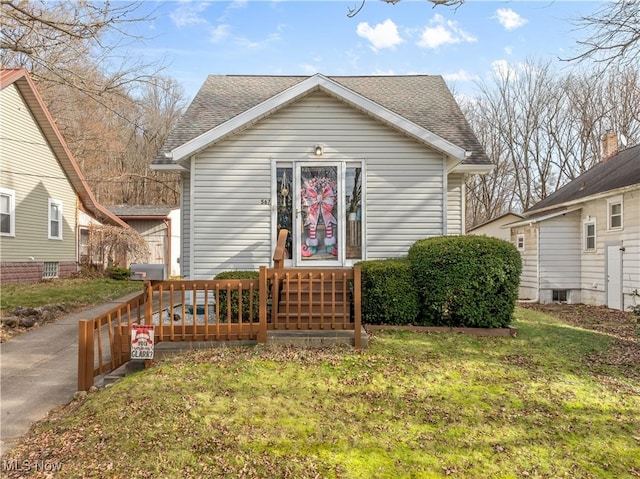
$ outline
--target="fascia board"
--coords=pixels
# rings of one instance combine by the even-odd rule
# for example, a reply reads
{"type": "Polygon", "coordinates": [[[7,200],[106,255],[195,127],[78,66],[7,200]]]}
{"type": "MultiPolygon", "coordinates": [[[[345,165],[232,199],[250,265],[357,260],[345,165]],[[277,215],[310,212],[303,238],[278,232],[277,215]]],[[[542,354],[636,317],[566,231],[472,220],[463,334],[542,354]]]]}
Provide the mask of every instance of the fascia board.
{"type": "Polygon", "coordinates": [[[571,208],[568,208],[564,210],[554,212],[554,213],[533,218],[528,218],[512,223],[503,226],[502,228],[507,228],[523,226],[534,224],[541,222],[563,215],[582,209],[582,205],[571,208]]]}

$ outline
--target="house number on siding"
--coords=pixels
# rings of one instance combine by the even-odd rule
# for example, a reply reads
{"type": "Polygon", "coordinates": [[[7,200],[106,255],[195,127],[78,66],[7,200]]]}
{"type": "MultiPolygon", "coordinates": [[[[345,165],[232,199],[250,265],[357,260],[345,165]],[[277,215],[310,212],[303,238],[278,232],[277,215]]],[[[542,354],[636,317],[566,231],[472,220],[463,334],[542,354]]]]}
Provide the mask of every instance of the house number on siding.
{"type": "Polygon", "coordinates": [[[270,205],[271,203],[271,199],[261,199],[261,205],[270,205]]]}

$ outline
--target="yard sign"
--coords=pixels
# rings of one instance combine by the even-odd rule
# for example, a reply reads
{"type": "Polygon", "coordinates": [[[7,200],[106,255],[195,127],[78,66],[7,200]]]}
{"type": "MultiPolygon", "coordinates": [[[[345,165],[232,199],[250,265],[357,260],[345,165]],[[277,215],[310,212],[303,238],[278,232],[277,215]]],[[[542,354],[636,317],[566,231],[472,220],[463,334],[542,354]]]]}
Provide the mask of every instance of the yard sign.
{"type": "Polygon", "coordinates": [[[154,355],[154,325],[148,325],[132,324],[131,329],[131,359],[153,359],[154,355]]]}

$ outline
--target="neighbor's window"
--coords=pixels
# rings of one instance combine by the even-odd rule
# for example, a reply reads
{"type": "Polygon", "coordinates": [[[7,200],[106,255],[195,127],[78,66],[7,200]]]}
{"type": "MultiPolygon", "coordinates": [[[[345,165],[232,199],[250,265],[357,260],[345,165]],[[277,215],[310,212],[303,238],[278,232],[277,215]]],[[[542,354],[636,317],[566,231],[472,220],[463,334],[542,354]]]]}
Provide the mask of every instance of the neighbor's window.
{"type": "Polygon", "coordinates": [[[621,229],[623,225],[622,220],[623,220],[622,211],[623,213],[622,203],[622,199],[623,198],[619,197],[608,199],[609,225],[609,229],[621,229]]]}
{"type": "Polygon", "coordinates": [[[567,296],[568,298],[567,290],[553,290],[552,293],[552,298],[553,302],[567,302],[567,296]]]}
{"type": "Polygon", "coordinates": [[[0,235],[7,236],[15,236],[15,191],[4,188],[0,188],[0,235]]]}
{"type": "Polygon", "coordinates": [[[59,263],[57,262],[44,262],[43,273],[43,279],[49,279],[56,278],[58,277],[59,263]]]}
{"type": "Polygon", "coordinates": [[[62,201],[50,198],[49,201],[49,233],[48,235],[49,239],[62,239],[62,201]]]}
{"type": "Polygon", "coordinates": [[[520,251],[524,251],[525,247],[525,238],[524,234],[518,234],[517,236],[516,243],[517,249],[520,251]]]}
{"type": "Polygon", "coordinates": [[[592,251],[596,249],[596,227],[594,222],[585,224],[585,240],[584,249],[588,251],[592,251]]]}

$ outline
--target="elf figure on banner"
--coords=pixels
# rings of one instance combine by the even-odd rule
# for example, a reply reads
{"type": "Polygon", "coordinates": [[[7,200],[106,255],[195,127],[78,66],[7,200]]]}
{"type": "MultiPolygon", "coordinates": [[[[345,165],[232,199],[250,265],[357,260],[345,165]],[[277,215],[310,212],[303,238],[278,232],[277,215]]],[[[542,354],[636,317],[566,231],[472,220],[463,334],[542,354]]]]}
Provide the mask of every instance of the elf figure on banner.
{"type": "Polygon", "coordinates": [[[307,213],[304,226],[308,228],[308,235],[302,247],[301,253],[303,257],[310,257],[317,253],[319,242],[317,235],[317,228],[321,216],[325,227],[324,247],[327,253],[337,257],[336,239],[333,233],[334,226],[338,224],[333,212],[337,194],[335,182],[323,177],[319,178],[314,178],[305,181],[302,190],[302,201],[307,213]]]}

